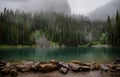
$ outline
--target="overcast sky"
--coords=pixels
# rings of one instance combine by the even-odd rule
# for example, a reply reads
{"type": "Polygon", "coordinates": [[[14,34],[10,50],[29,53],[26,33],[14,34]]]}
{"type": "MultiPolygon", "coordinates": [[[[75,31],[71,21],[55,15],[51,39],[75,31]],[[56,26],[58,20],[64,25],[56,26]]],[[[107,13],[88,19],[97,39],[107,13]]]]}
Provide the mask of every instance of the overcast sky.
{"type": "Polygon", "coordinates": [[[111,1],[112,0],[68,0],[71,8],[72,13],[81,14],[87,14],[92,11],[101,6],[102,6],[111,1]]]}
{"type": "MultiPolygon", "coordinates": [[[[112,0],[68,0],[69,4],[71,8],[72,13],[79,14],[84,14],[85,15],[99,7],[111,1],[112,0]]],[[[16,9],[22,6],[22,4],[28,1],[32,1],[30,0],[0,0],[0,10],[3,10],[4,7],[11,8],[15,10],[16,9]]],[[[35,1],[37,0],[32,0],[35,1]]]]}

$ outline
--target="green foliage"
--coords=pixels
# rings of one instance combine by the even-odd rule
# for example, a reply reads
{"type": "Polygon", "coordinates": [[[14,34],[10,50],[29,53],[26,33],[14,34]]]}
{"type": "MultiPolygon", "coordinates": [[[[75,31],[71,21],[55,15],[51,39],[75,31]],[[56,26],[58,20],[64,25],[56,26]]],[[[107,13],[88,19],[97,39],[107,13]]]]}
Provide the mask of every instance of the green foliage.
{"type": "Polygon", "coordinates": [[[104,33],[103,33],[100,38],[100,43],[103,44],[107,44],[107,35],[104,33]]]}
{"type": "Polygon", "coordinates": [[[84,46],[86,47],[91,47],[93,44],[93,42],[89,42],[89,43],[84,46]]]}
{"type": "MultiPolygon", "coordinates": [[[[3,12],[0,13],[0,45],[4,44],[7,45],[34,45],[36,42],[37,39],[38,41],[40,37],[44,36],[49,40],[56,43],[60,46],[64,45],[67,46],[75,46],[84,45],[88,43],[91,45],[89,41],[89,40],[90,39],[90,41],[99,41],[99,39],[101,36],[101,34],[106,32],[105,22],[100,21],[92,22],[87,18],[83,16],[77,16],[77,18],[71,15],[72,16],[67,16],[63,14],[49,13],[36,13],[34,14],[21,12],[18,10],[15,11],[11,10],[5,8],[3,12]],[[87,34],[89,34],[91,34],[92,39],[86,38],[90,36],[87,34]]],[[[104,40],[105,38],[101,39],[104,40]]]]}

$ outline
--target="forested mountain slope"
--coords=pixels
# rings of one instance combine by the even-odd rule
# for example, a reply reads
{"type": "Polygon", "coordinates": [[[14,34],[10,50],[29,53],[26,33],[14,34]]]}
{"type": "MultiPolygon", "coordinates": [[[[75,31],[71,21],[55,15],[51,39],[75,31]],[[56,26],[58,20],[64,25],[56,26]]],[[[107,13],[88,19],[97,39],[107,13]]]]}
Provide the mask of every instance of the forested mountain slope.
{"type": "Polygon", "coordinates": [[[120,0],[112,0],[111,2],[95,10],[89,14],[90,19],[95,20],[106,20],[107,16],[110,15],[111,17],[115,17],[117,9],[118,10],[120,10],[120,0]]]}

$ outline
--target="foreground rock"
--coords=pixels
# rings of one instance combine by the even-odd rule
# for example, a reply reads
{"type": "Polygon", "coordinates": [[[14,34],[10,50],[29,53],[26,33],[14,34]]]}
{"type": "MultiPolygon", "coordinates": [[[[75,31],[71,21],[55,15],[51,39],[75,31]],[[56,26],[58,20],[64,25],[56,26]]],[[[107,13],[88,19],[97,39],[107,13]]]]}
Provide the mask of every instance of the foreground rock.
{"type": "Polygon", "coordinates": [[[111,64],[101,65],[101,69],[102,71],[113,72],[119,72],[120,74],[120,59],[119,58],[115,60],[114,64],[111,64]]]}
{"type": "Polygon", "coordinates": [[[52,72],[56,70],[57,69],[57,65],[49,63],[47,64],[42,64],[38,65],[38,71],[45,73],[52,72]]]}
{"type": "Polygon", "coordinates": [[[81,70],[79,65],[75,63],[76,64],[72,63],[69,63],[70,69],[74,72],[80,72],[81,70]]]}
{"type": "Polygon", "coordinates": [[[117,59],[114,64],[111,64],[99,65],[94,62],[89,63],[85,63],[75,60],[71,61],[70,63],[60,62],[53,60],[52,60],[48,62],[31,62],[23,61],[20,63],[15,64],[8,62],[4,61],[0,61],[0,74],[5,75],[17,76],[19,73],[34,72],[48,73],[51,72],[58,71],[63,74],[67,74],[69,71],[76,72],[85,72],[90,71],[101,70],[103,72],[116,72],[120,73],[120,68],[119,59],[117,59]]]}
{"type": "Polygon", "coordinates": [[[19,72],[24,72],[22,73],[26,72],[31,71],[31,66],[35,63],[31,62],[23,61],[21,63],[16,65],[17,69],[19,72]]]}

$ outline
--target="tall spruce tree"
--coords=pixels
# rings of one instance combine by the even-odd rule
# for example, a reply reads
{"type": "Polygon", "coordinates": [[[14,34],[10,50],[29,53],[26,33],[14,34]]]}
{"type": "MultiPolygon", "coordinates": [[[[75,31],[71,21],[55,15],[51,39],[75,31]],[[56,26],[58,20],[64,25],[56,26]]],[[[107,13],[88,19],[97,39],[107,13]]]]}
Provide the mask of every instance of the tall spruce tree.
{"type": "Polygon", "coordinates": [[[118,10],[116,15],[116,19],[115,23],[116,21],[115,26],[115,33],[114,36],[115,34],[114,40],[114,44],[116,47],[120,47],[120,18],[118,10]]]}
{"type": "Polygon", "coordinates": [[[111,33],[112,33],[111,30],[112,32],[111,27],[111,20],[109,14],[107,20],[107,24],[108,30],[107,31],[108,43],[110,45],[112,44],[112,40],[111,33]]]}

